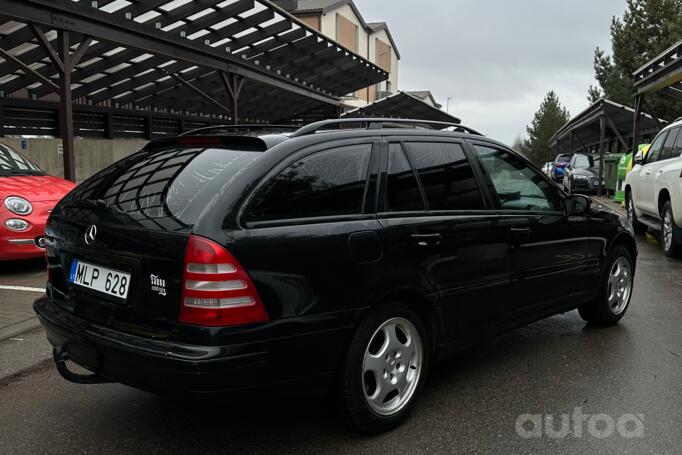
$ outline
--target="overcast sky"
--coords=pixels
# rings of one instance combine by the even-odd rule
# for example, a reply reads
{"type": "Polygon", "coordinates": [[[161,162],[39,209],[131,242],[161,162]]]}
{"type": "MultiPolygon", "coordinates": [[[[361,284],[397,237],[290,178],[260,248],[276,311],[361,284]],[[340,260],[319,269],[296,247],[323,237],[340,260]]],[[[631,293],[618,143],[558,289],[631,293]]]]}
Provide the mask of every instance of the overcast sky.
{"type": "Polygon", "coordinates": [[[548,91],[554,89],[573,116],[587,107],[587,90],[590,84],[596,85],[593,68],[593,53],[596,45],[611,52],[609,27],[613,15],[621,17],[626,8],[626,0],[354,0],[367,22],[387,21],[401,55],[399,88],[403,90],[431,90],[438,101],[445,107],[447,98],[451,96],[450,112],[461,118],[464,124],[480,130],[487,135],[510,144],[518,134],[525,135],[525,128],[548,91]]]}

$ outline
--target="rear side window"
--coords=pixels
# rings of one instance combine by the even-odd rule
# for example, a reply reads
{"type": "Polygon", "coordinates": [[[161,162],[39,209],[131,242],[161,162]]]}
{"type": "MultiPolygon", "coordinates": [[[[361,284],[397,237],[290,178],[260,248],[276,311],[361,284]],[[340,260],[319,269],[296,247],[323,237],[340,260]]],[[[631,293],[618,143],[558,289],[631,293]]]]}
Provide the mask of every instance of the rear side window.
{"type": "Polygon", "coordinates": [[[364,144],[337,148],[307,156],[295,162],[270,181],[259,193],[247,216],[247,220],[251,222],[361,214],[368,174],[372,145],[364,144]]]}
{"type": "Polygon", "coordinates": [[[663,149],[661,153],[659,161],[665,160],[673,158],[673,151],[680,128],[671,129],[663,146],[663,149]]]}
{"type": "Polygon", "coordinates": [[[451,143],[411,142],[406,144],[406,151],[411,165],[418,173],[430,210],[477,210],[484,209],[484,204],[479,186],[472,169],[460,144],[451,143]]]}
{"type": "Polygon", "coordinates": [[[386,211],[400,212],[413,211],[420,211],[425,209],[421,192],[415,175],[408,162],[401,145],[397,143],[393,143],[389,145],[389,152],[387,182],[386,191],[386,211]]]}
{"type": "Polygon", "coordinates": [[[75,202],[86,202],[95,207],[96,201],[104,201],[110,221],[154,230],[181,231],[192,227],[201,213],[224,185],[229,185],[232,180],[260,157],[263,153],[259,151],[206,148],[179,148],[138,153],[111,167],[79,186],[73,194],[75,202]]]}
{"type": "Polygon", "coordinates": [[[673,151],[673,156],[674,158],[682,156],[682,128],[680,128],[680,132],[677,139],[675,147],[673,151]]]}

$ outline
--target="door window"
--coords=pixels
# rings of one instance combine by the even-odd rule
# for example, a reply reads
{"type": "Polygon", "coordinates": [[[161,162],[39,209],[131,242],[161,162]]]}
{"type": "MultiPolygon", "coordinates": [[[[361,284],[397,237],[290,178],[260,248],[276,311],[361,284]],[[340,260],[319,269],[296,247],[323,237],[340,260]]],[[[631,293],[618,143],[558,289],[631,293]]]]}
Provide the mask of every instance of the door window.
{"type": "Polygon", "coordinates": [[[646,158],[646,164],[653,163],[659,160],[662,149],[668,134],[667,131],[654,138],[655,139],[650,148],[646,158]]]}
{"type": "Polygon", "coordinates": [[[472,169],[460,144],[451,143],[411,142],[406,144],[406,151],[411,165],[417,172],[427,200],[429,210],[480,210],[485,208],[479,186],[472,169]]]}
{"type": "Polygon", "coordinates": [[[401,145],[397,143],[393,143],[389,145],[389,152],[387,182],[386,193],[386,210],[395,212],[416,211],[424,210],[425,208],[422,196],[415,174],[406,158],[401,145]]]}
{"type": "Polygon", "coordinates": [[[560,197],[555,188],[544,178],[533,170],[522,160],[508,152],[491,147],[475,145],[477,153],[491,179],[501,210],[560,211],[560,197]]]}
{"type": "Polygon", "coordinates": [[[673,157],[673,151],[680,128],[671,129],[663,146],[663,148],[660,156],[659,161],[667,160],[673,157]]]}
{"type": "Polygon", "coordinates": [[[249,221],[263,221],[360,214],[362,210],[371,151],[371,145],[365,144],[337,148],[305,157],[292,164],[271,181],[259,194],[247,217],[249,221]]]}

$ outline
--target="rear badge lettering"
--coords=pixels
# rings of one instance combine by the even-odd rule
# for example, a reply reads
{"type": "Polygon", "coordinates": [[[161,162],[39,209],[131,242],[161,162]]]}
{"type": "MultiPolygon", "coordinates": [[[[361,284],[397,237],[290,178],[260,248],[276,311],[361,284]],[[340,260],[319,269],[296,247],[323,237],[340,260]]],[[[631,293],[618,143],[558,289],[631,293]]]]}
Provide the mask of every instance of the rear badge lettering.
{"type": "Polygon", "coordinates": [[[156,293],[161,296],[166,296],[165,280],[156,275],[150,275],[151,287],[151,291],[156,293]]]}

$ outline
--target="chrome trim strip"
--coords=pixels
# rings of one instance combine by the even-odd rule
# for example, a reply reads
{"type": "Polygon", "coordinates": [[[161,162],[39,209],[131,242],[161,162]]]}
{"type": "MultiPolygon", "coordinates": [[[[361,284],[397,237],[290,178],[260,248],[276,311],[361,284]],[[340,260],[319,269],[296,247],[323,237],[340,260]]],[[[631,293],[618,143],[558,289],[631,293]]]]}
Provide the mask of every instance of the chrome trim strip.
{"type": "Polygon", "coordinates": [[[35,240],[33,239],[9,239],[8,242],[12,244],[19,245],[35,245],[35,240]]]}

